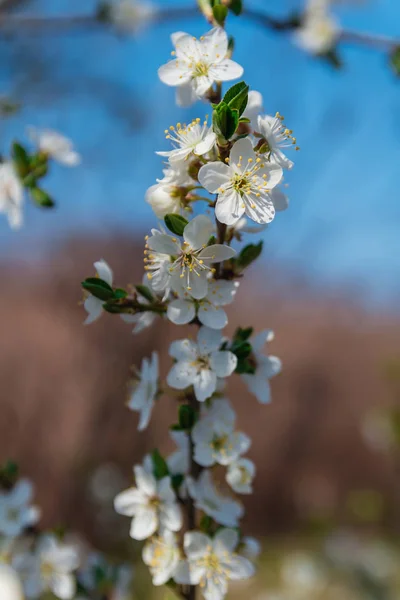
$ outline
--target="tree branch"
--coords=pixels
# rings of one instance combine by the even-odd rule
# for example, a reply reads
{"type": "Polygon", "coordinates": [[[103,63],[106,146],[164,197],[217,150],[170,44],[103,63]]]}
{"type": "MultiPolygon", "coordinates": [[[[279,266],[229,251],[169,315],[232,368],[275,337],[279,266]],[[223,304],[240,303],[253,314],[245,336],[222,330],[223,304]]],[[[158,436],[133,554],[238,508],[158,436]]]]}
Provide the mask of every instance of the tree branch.
{"type": "MultiPolygon", "coordinates": [[[[111,24],[110,23],[102,21],[95,15],[79,15],[48,17],[41,17],[25,15],[12,15],[0,10],[0,30],[16,34],[20,33],[53,32],[62,32],[74,29],[103,29],[111,24]]],[[[339,37],[339,42],[361,45],[383,50],[391,51],[400,45],[400,38],[343,29],[339,37]]],[[[260,11],[248,9],[243,12],[243,17],[262,27],[280,33],[285,33],[293,31],[299,26],[299,19],[293,16],[279,19],[271,16],[260,11]]],[[[177,20],[197,17],[200,13],[198,9],[193,7],[180,8],[172,7],[159,9],[150,21],[154,24],[158,24],[177,20]]]]}

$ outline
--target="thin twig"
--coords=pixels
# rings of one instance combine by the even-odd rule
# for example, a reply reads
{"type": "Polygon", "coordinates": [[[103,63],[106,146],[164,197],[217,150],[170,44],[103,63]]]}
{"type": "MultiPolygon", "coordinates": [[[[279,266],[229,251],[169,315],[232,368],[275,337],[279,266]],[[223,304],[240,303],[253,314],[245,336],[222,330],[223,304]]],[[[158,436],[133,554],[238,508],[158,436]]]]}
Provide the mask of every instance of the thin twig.
{"type": "MultiPolygon", "coordinates": [[[[83,28],[102,29],[111,24],[101,20],[95,15],[79,15],[48,17],[41,17],[25,15],[11,15],[0,9],[0,29],[13,34],[42,31],[57,32],[83,28]]],[[[356,45],[362,45],[384,50],[391,51],[400,45],[400,38],[345,29],[340,32],[339,41],[356,45]]],[[[297,28],[299,23],[297,19],[291,17],[278,19],[260,11],[247,9],[243,13],[243,17],[263,27],[279,33],[283,33],[293,31],[297,28]]],[[[171,7],[159,9],[151,19],[153,24],[159,24],[172,21],[197,17],[200,13],[197,8],[189,7],[171,7]]]]}

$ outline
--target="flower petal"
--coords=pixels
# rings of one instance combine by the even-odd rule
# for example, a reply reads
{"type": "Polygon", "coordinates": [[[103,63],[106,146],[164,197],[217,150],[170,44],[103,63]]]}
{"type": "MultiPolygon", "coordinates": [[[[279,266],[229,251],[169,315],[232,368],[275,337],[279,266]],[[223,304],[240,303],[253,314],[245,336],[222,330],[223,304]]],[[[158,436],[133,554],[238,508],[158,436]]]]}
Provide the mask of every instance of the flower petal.
{"type": "Polygon", "coordinates": [[[156,495],[157,487],[156,479],[152,474],[148,472],[140,465],[135,465],[134,470],[135,478],[137,487],[140,491],[148,496],[152,496],[156,495]]]}
{"type": "Polygon", "coordinates": [[[167,378],[167,382],[170,387],[181,390],[186,388],[193,384],[195,380],[197,373],[197,369],[190,362],[186,361],[180,361],[174,365],[169,372],[167,378]]]}
{"type": "Polygon", "coordinates": [[[161,507],[160,512],[160,524],[169,530],[175,532],[180,530],[183,522],[181,508],[176,502],[172,503],[166,503],[161,507]]]}
{"type": "Polygon", "coordinates": [[[210,261],[212,263],[217,263],[222,262],[231,258],[236,255],[236,251],[232,248],[226,245],[220,244],[215,244],[205,248],[205,249],[200,252],[199,257],[201,259],[210,261]]]}
{"type": "Polygon", "coordinates": [[[197,339],[199,351],[201,355],[205,355],[209,354],[214,351],[219,349],[222,343],[222,335],[220,331],[217,331],[204,326],[199,329],[197,339]]]}
{"type": "Polygon", "coordinates": [[[218,531],[214,538],[213,542],[213,546],[215,551],[217,555],[224,556],[227,552],[231,553],[235,550],[237,546],[239,541],[239,537],[238,532],[232,529],[226,528],[218,531]]]}
{"type": "Polygon", "coordinates": [[[188,279],[188,285],[185,290],[195,299],[199,300],[203,298],[207,295],[208,289],[208,284],[207,273],[208,272],[204,271],[199,274],[194,272],[189,272],[188,279]]]}
{"type": "Polygon", "coordinates": [[[114,505],[115,511],[119,514],[126,516],[134,516],[138,510],[139,506],[143,505],[146,501],[145,497],[141,491],[134,487],[132,487],[120,493],[115,497],[114,501],[114,505]]]}
{"type": "Polygon", "coordinates": [[[234,555],[229,562],[228,566],[229,570],[229,578],[232,580],[240,580],[247,579],[253,576],[255,572],[255,568],[254,564],[247,559],[238,555],[234,555]]]}
{"type": "Polygon", "coordinates": [[[216,351],[211,354],[210,359],[210,364],[212,369],[214,370],[218,377],[223,378],[230,376],[236,368],[238,360],[235,354],[229,351],[216,351]]]}
{"type": "Polygon", "coordinates": [[[216,81],[228,81],[239,78],[243,75],[244,70],[243,67],[236,62],[230,59],[224,59],[224,60],[212,66],[209,71],[209,75],[213,77],[216,81]]]}
{"type": "Polygon", "coordinates": [[[197,216],[187,224],[184,230],[183,235],[184,240],[193,250],[197,250],[207,243],[214,231],[214,225],[210,219],[210,218],[204,215],[197,216]]]}
{"type": "Polygon", "coordinates": [[[249,158],[254,160],[255,154],[252,143],[249,137],[245,137],[247,138],[242,138],[235,142],[230,152],[230,158],[229,163],[230,167],[235,169],[235,171],[239,172],[243,172],[248,166],[248,160],[249,158]],[[239,165],[243,165],[240,168],[239,165]]]}
{"type": "Polygon", "coordinates": [[[140,507],[133,519],[131,524],[130,533],[130,537],[136,540],[142,540],[146,539],[155,533],[157,529],[158,523],[156,512],[154,508],[146,507],[140,507]]]}
{"type": "Polygon", "coordinates": [[[218,189],[230,182],[231,172],[230,167],[222,162],[212,162],[203,166],[198,173],[198,178],[201,185],[210,193],[217,193],[218,189]]]}
{"type": "Polygon", "coordinates": [[[268,380],[263,377],[258,376],[256,372],[256,374],[242,374],[241,377],[245,382],[249,389],[252,394],[254,394],[258,401],[262,404],[266,404],[270,402],[271,398],[270,385],[268,380]]]}
{"type": "Polygon", "coordinates": [[[225,30],[221,27],[215,27],[203,36],[200,41],[200,46],[202,54],[206,56],[209,62],[218,62],[226,58],[228,50],[228,37],[225,30]]]}
{"type": "Polygon", "coordinates": [[[197,346],[193,341],[188,339],[182,340],[176,340],[171,343],[169,351],[169,355],[179,361],[184,360],[191,361],[197,359],[197,346]]]}
{"type": "Polygon", "coordinates": [[[239,192],[232,190],[218,195],[215,211],[216,216],[220,222],[233,227],[245,212],[245,204],[239,192]]]}
{"type": "Polygon", "coordinates": [[[178,299],[173,301],[168,305],[167,314],[168,319],[172,322],[177,325],[181,325],[189,323],[195,318],[196,312],[193,302],[181,299],[178,299]]]}
{"type": "Polygon", "coordinates": [[[112,286],[113,280],[113,273],[107,262],[102,259],[101,260],[94,263],[94,266],[101,280],[102,279],[103,280],[111,286],[112,286]]]}
{"type": "Polygon", "coordinates": [[[172,60],[167,63],[161,66],[158,70],[158,75],[161,81],[165,84],[169,86],[179,86],[189,81],[190,77],[190,72],[186,64],[182,61],[172,60]]]}
{"type": "Polygon", "coordinates": [[[84,307],[88,315],[88,316],[84,322],[85,326],[86,325],[90,324],[97,320],[102,315],[103,309],[103,304],[104,302],[99,299],[92,296],[88,296],[84,302],[84,307]]]}
{"type": "Polygon", "coordinates": [[[203,325],[208,327],[212,329],[221,330],[226,326],[228,322],[228,318],[226,313],[223,308],[216,307],[208,303],[203,303],[205,304],[201,304],[198,310],[198,318],[203,325]]]}
{"type": "Polygon", "coordinates": [[[148,247],[156,252],[169,255],[174,255],[180,253],[180,244],[176,241],[170,236],[166,234],[158,234],[150,237],[147,241],[148,247]]]}
{"type": "Polygon", "coordinates": [[[207,554],[209,546],[212,545],[211,539],[203,533],[194,531],[185,533],[184,538],[184,548],[186,556],[191,560],[195,560],[200,558],[207,554]]]}
{"type": "Polygon", "coordinates": [[[205,154],[211,150],[215,144],[216,142],[216,134],[212,131],[210,131],[204,138],[201,142],[196,145],[194,151],[195,154],[201,156],[205,154]]]}
{"type": "Polygon", "coordinates": [[[193,384],[196,397],[199,402],[204,402],[208,398],[215,392],[217,383],[217,378],[216,374],[212,371],[207,369],[203,369],[195,375],[193,384]]]}
{"type": "Polygon", "coordinates": [[[188,107],[192,105],[197,100],[197,96],[191,82],[189,82],[182,85],[177,86],[176,91],[176,101],[178,106],[183,107],[188,107]]]}

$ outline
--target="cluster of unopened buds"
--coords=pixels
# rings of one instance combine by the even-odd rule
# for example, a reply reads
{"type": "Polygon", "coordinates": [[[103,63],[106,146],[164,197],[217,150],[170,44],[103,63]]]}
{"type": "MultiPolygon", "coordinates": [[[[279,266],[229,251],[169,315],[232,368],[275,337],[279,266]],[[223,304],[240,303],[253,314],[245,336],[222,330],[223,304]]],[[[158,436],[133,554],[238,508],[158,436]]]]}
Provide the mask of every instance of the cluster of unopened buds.
{"type": "Polygon", "coordinates": [[[237,329],[231,339],[222,333],[228,321],[226,309],[240,290],[244,270],[260,255],[262,244],[248,244],[240,250],[234,247],[244,234],[259,231],[273,221],[276,212],[287,209],[288,201],[282,187],[284,170],[292,169],[293,163],[285,153],[287,149],[298,149],[296,140],[278,113],[274,116],[263,114],[261,94],[248,88],[245,82],[236,83],[221,97],[221,82],[241,77],[243,69],[230,58],[227,33],[221,28],[215,28],[198,40],[182,32],[173,35],[174,58],[158,70],[161,80],[177,89],[178,104],[188,105],[199,99],[212,99],[212,120],[196,118],[187,125],[181,123],[166,129],[166,138],[172,147],[157,153],[168,160],[162,178],[147,191],[146,199],[162,223],[148,234],[145,241],[143,282],[128,290],[114,287],[112,270],[103,259],[94,264],[98,274],[83,281],[87,322],[92,322],[104,312],[118,314],[139,332],[163,316],[176,325],[190,324],[197,328],[196,336],[172,341],[169,352],[173,362],[163,386],[160,381],[158,353],[144,359],[132,382],[128,407],[139,414],[139,430],[145,429],[149,424],[154,406],[164,393],[176,394],[178,406],[177,422],[170,427],[170,436],[178,448],[166,458],[157,449],[134,468],[134,486],[115,497],[116,512],[131,518],[130,536],[136,540],[144,540],[143,560],[149,567],[155,585],[168,584],[184,597],[192,598],[190,590],[199,585],[205,600],[220,600],[226,595],[228,580],[245,579],[253,575],[255,558],[259,551],[257,540],[244,536],[239,526],[245,508],[235,495],[251,494],[256,467],[245,455],[251,444],[250,437],[236,429],[236,414],[224,391],[227,379],[237,372],[261,404],[270,402],[269,380],[282,369],[279,358],[264,353],[264,346],[274,338],[270,330],[254,334],[252,327],[237,329]],[[217,484],[214,469],[225,470],[223,486],[217,484]],[[206,214],[193,214],[200,202],[206,204],[206,214]]]}

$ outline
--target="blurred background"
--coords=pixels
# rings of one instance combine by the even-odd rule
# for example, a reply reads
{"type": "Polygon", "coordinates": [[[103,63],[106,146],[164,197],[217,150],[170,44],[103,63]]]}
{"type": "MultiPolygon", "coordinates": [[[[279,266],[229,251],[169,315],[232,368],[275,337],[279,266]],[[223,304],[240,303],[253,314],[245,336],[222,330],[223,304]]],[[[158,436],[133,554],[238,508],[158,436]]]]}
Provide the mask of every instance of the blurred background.
{"type": "MultiPolygon", "coordinates": [[[[302,146],[287,182],[291,205],[262,235],[266,250],[230,309],[230,332],[238,325],[275,329],[276,338],[270,351],[283,359],[284,372],[273,380],[273,405],[262,408],[237,379],[231,382],[231,395],[242,429],[254,438],[250,456],[259,466],[254,495],[246,499],[245,531],[264,538],[261,573],[251,589],[252,598],[279,600],[303,598],[389,600],[400,598],[398,539],[400,530],[400,209],[398,185],[400,120],[399,85],[383,51],[355,45],[339,47],[344,66],[339,71],[299,50],[288,34],[278,34],[243,18],[230,17],[228,27],[237,40],[235,59],[245,67],[245,81],[263,93],[267,113],[281,112],[302,146]]],[[[109,315],[85,329],[80,281],[93,273],[92,263],[102,257],[113,267],[117,285],[141,281],[143,237],[155,219],[144,199],[145,190],[162,174],[162,162],[153,151],[165,149],[164,128],[206,113],[206,105],[183,110],[174,105],[173,92],[157,79],[157,69],[170,55],[169,33],[183,29],[200,36],[207,28],[200,16],[151,26],[135,35],[125,35],[106,27],[0,29],[0,92],[20,104],[20,110],[0,123],[1,151],[6,151],[13,139],[23,139],[28,125],[55,129],[72,138],[84,161],[73,171],[55,166],[45,184],[59,205],[55,211],[42,212],[27,204],[24,229],[13,233],[1,219],[0,370],[1,383],[0,458],[13,458],[35,484],[46,527],[60,524],[81,532],[104,551],[123,552],[129,543],[126,521],[113,514],[112,498],[131,481],[131,466],[156,445],[164,452],[172,450],[164,424],[174,412],[173,401],[163,397],[147,432],[138,435],[136,417],[124,407],[131,367],[156,348],[160,351],[163,374],[168,368],[167,346],[176,332],[165,322],[133,338],[130,327],[109,315]]],[[[400,36],[400,4],[394,0],[368,0],[337,5],[335,12],[343,27],[392,36],[400,36]]],[[[46,16],[89,14],[96,9],[94,0],[2,0],[0,10],[7,14],[46,16]]],[[[302,4],[295,0],[247,0],[248,6],[282,17],[302,4]]],[[[150,597],[146,575],[134,579],[136,597],[150,597]]],[[[191,1],[159,1],[159,6],[189,6],[191,1]]],[[[238,587],[232,598],[250,593],[238,587]]]]}

